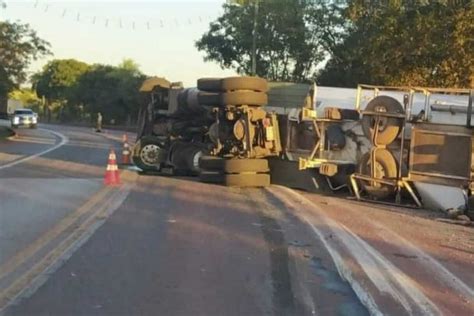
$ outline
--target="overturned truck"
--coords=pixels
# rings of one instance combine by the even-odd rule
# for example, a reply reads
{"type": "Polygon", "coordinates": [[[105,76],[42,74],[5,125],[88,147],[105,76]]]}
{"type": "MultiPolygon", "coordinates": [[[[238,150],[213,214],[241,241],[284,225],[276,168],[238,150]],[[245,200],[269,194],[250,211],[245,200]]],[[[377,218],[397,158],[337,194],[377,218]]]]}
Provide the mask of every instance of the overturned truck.
{"type": "Polygon", "coordinates": [[[199,170],[198,162],[200,156],[210,151],[210,142],[208,132],[213,119],[212,109],[197,103],[197,89],[184,89],[180,82],[172,83],[163,78],[154,77],[145,80],[140,89],[141,95],[141,103],[139,113],[137,139],[132,154],[133,161],[142,171],[174,175],[198,174],[199,170]]]}
{"type": "Polygon", "coordinates": [[[471,163],[473,133],[471,123],[473,91],[460,89],[437,89],[410,87],[391,87],[359,85],[358,89],[344,91],[356,95],[355,99],[346,96],[341,98],[342,89],[305,84],[275,83],[252,77],[232,77],[228,78],[205,78],[198,80],[197,88],[184,89],[180,83],[171,83],[161,78],[152,78],[145,81],[141,89],[144,100],[140,112],[140,124],[137,144],[134,149],[133,160],[142,170],[171,174],[197,174],[203,182],[218,183],[230,186],[265,186],[274,183],[316,192],[346,190],[357,198],[396,203],[412,201],[415,205],[444,210],[464,206],[472,186],[471,163]],[[435,111],[460,107],[465,115],[451,113],[445,120],[435,111]],[[326,98],[323,92],[331,92],[334,97],[326,98]],[[456,107],[448,102],[456,97],[456,107]]]}
{"type": "Polygon", "coordinates": [[[266,186],[270,184],[270,178],[267,157],[280,155],[281,149],[277,118],[275,114],[265,111],[268,86],[265,79],[250,77],[206,78],[198,80],[197,88],[184,89],[180,83],[171,83],[164,79],[155,77],[146,80],[140,89],[143,99],[140,109],[138,137],[132,156],[134,163],[145,172],[155,172],[169,174],[198,174],[203,182],[219,183],[231,186],[266,186]]]}

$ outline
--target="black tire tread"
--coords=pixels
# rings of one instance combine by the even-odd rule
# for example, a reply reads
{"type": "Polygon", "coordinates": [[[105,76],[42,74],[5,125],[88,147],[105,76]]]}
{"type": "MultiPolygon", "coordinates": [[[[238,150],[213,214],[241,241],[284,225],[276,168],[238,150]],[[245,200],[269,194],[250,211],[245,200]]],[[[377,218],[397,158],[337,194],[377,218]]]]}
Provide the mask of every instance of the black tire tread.
{"type": "Polygon", "coordinates": [[[201,171],[199,174],[199,178],[201,182],[206,183],[223,184],[224,182],[224,176],[222,173],[210,171],[201,170],[201,171]]]}
{"type": "Polygon", "coordinates": [[[199,90],[211,92],[220,92],[221,90],[221,78],[199,78],[197,82],[197,87],[199,90]]]}
{"type": "Polygon", "coordinates": [[[218,171],[222,171],[223,169],[223,158],[212,156],[204,155],[200,157],[199,162],[199,166],[201,170],[218,171]]]}
{"type": "Polygon", "coordinates": [[[221,97],[220,93],[212,92],[199,92],[198,97],[198,101],[200,105],[214,106],[218,106],[220,104],[221,98],[221,97]]]}

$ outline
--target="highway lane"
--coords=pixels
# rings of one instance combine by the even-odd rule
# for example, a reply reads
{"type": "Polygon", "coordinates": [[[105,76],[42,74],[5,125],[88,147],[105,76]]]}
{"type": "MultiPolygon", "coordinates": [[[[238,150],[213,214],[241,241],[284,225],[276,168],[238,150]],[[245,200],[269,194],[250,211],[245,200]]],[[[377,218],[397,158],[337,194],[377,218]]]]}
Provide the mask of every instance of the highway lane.
{"type": "Polygon", "coordinates": [[[99,192],[103,189],[102,178],[104,173],[109,147],[119,144],[100,135],[96,135],[87,129],[68,127],[42,125],[37,129],[17,129],[17,136],[9,140],[0,141],[0,291],[7,288],[40,258],[57,245],[71,229],[71,225],[76,225],[86,218],[87,212],[93,210],[93,205],[86,204],[99,192]]]}
{"type": "MultiPolygon", "coordinates": [[[[70,217],[77,213],[76,207],[88,201],[100,187],[100,178],[110,137],[95,134],[85,129],[47,126],[48,129],[63,136],[39,131],[19,130],[22,146],[15,142],[9,152],[16,155],[28,155],[26,138],[47,138],[49,143],[37,149],[41,151],[56,145],[67,138],[67,142],[55,150],[15,166],[0,170],[1,181],[11,182],[10,190],[2,195],[10,200],[9,211],[3,211],[6,234],[2,267],[4,291],[0,293],[0,305],[14,293],[21,293],[12,300],[15,304],[8,309],[7,314],[33,315],[40,314],[65,315],[93,314],[198,315],[222,314],[233,315],[264,315],[313,314],[323,312],[363,315],[368,313],[348,284],[339,277],[329,255],[318,241],[314,241],[308,227],[304,231],[291,215],[288,223],[279,221],[289,215],[274,207],[262,190],[240,190],[202,184],[193,180],[140,176],[125,200],[98,231],[74,253],[65,253],[73,256],[48,279],[53,270],[39,279],[47,282],[43,285],[35,280],[43,273],[29,261],[39,261],[60,244],[51,242],[44,246],[44,240],[61,240],[67,238],[66,227],[75,219],[70,217]],[[30,194],[32,199],[20,199],[20,195],[30,194]],[[44,183],[41,190],[33,187],[44,183]],[[82,279],[79,283],[68,284],[72,281],[82,279]],[[28,291],[18,291],[24,286],[28,291]],[[308,253],[314,250],[317,256],[308,253]],[[41,287],[33,294],[35,287],[41,287]]],[[[64,261],[65,257],[57,257],[56,261],[64,261]]],[[[88,214],[93,211],[84,210],[81,214],[88,214]]]]}
{"type": "MultiPolygon", "coordinates": [[[[421,211],[393,209],[299,192],[276,186],[265,189],[237,189],[199,183],[194,180],[151,176],[138,176],[132,172],[126,172],[128,191],[124,194],[101,191],[99,175],[103,172],[104,157],[111,143],[109,139],[85,129],[74,128],[48,127],[68,138],[68,143],[45,155],[26,162],[27,168],[18,170],[17,181],[34,179],[69,182],[86,181],[97,184],[96,193],[86,192],[87,184],[77,184],[86,202],[81,214],[89,214],[101,200],[109,200],[115,211],[103,216],[104,224],[91,231],[87,238],[78,238],[79,244],[54,259],[62,263],[43,275],[42,282],[33,282],[32,291],[25,291],[6,311],[6,315],[302,315],[430,314],[472,315],[474,311],[472,268],[473,229],[438,223],[421,211]],[[68,146],[78,149],[68,154],[68,146]],[[42,159],[52,159],[51,165],[42,159]]],[[[0,171],[11,175],[16,166],[0,171]]],[[[19,272],[29,275],[27,268],[19,272]]],[[[61,239],[64,234],[57,233],[57,239],[61,239]]],[[[64,219],[78,211],[71,211],[64,219]]]]}
{"type": "Polygon", "coordinates": [[[303,225],[292,215],[285,212],[280,202],[259,189],[236,189],[204,184],[191,180],[140,176],[126,200],[99,230],[51,277],[47,283],[28,299],[11,308],[7,315],[47,314],[52,315],[313,315],[318,314],[367,315],[367,310],[362,305],[348,283],[340,278],[329,254],[320,241],[314,238],[310,228],[303,225]]]}

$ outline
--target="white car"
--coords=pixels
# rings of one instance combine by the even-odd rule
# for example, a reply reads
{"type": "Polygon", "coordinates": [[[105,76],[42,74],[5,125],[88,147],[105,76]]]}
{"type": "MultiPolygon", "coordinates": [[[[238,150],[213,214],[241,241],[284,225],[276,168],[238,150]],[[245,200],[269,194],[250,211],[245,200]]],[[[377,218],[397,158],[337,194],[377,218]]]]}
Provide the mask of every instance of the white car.
{"type": "Polygon", "coordinates": [[[37,127],[38,115],[30,109],[18,109],[12,114],[11,119],[11,124],[12,128],[17,128],[21,126],[26,126],[31,128],[35,128],[37,127]]]}

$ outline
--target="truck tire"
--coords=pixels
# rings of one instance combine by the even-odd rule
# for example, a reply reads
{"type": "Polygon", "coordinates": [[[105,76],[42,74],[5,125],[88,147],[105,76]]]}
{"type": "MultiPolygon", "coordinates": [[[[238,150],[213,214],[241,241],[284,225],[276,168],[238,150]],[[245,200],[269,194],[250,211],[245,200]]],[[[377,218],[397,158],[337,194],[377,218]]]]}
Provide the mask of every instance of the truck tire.
{"type": "Polygon", "coordinates": [[[251,172],[260,173],[269,172],[269,167],[267,159],[223,159],[223,167],[224,173],[230,174],[235,173],[251,172]]]}
{"type": "Polygon", "coordinates": [[[204,78],[198,79],[197,86],[199,90],[211,92],[222,92],[240,90],[248,90],[262,92],[268,92],[268,84],[266,80],[262,78],[246,76],[241,77],[214,78],[204,78]]]}
{"type": "Polygon", "coordinates": [[[199,90],[211,92],[220,92],[221,90],[221,78],[199,78],[197,82],[197,87],[199,90]]]}
{"type": "Polygon", "coordinates": [[[266,187],[270,185],[270,174],[252,173],[242,173],[238,174],[224,174],[224,185],[232,187],[266,187]]]}
{"type": "Polygon", "coordinates": [[[266,94],[261,92],[247,91],[233,91],[231,92],[218,93],[212,92],[199,92],[198,99],[200,105],[222,106],[231,105],[244,105],[263,106],[267,104],[268,98],[266,94]]]}
{"type": "MultiPolygon", "coordinates": [[[[361,175],[371,176],[378,179],[386,178],[384,179],[395,178],[398,176],[398,164],[393,154],[388,149],[375,149],[375,175],[371,175],[372,172],[370,152],[365,153],[359,162],[358,171],[361,175]]],[[[395,187],[386,184],[378,183],[373,184],[367,181],[361,181],[362,187],[370,196],[380,199],[388,198],[396,192],[395,187]]]]}
{"type": "Polygon", "coordinates": [[[246,90],[249,90],[263,92],[268,92],[268,84],[266,80],[258,77],[243,76],[241,77],[229,77],[222,79],[221,83],[221,87],[222,91],[246,90]]]}
{"type": "Polygon", "coordinates": [[[217,171],[222,172],[223,170],[223,158],[212,156],[201,156],[199,160],[199,166],[201,170],[213,171],[217,171]]]}
{"type": "Polygon", "coordinates": [[[144,172],[151,171],[160,171],[161,167],[161,162],[162,158],[165,154],[158,141],[152,138],[145,137],[140,140],[140,142],[136,144],[141,147],[137,155],[132,156],[133,163],[144,172]]]}
{"type": "Polygon", "coordinates": [[[199,178],[201,182],[206,183],[223,184],[224,182],[224,176],[222,173],[215,171],[207,171],[201,170],[201,171],[199,174],[199,178]]]}
{"type": "MultiPolygon", "coordinates": [[[[387,145],[393,142],[398,136],[402,128],[403,120],[399,118],[389,117],[381,117],[376,143],[379,145],[387,145]]],[[[368,103],[365,110],[368,111],[379,111],[387,113],[394,113],[403,114],[405,112],[401,104],[394,98],[387,96],[377,96],[368,103]]],[[[376,117],[372,115],[363,115],[362,120],[362,127],[365,135],[372,143],[375,131],[376,117]]]]}
{"type": "Polygon", "coordinates": [[[199,166],[202,170],[206,170],[217,171],[226,173],[259,172],[261,173],[270,171],[269,170],[268,160],[264,159],[226,159],[218,157],[212,156],[201,156],[199,160],[199,166]]]}
{"type": "Polygon", "coordinates": [[[219,106],[234,105],[244,105],[263,106],[268,103],[268,99],[267,94],[262,92],[248,91],[232,91],[230,92],[226,92],[221,94],[219,102],[219,106]]]}
{"type": "Polygon", "coordinates": [[[199,164],[201,157],[202,157],[209,152],[206,149],[196,146],[188,149],[187,152],[186,161],[189,169],[193,175],[198,175],[201,169],[199,164]]]}
{"type": "Polygon", "coordinates": [[[220,93],[208,92],[199,92],[198,97],[198,101],[200,105],[214,106],[218,106],[220,103],[221,97],[220,93]]]}

